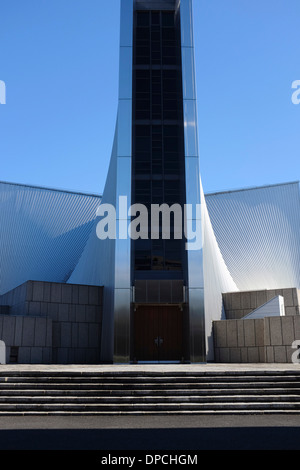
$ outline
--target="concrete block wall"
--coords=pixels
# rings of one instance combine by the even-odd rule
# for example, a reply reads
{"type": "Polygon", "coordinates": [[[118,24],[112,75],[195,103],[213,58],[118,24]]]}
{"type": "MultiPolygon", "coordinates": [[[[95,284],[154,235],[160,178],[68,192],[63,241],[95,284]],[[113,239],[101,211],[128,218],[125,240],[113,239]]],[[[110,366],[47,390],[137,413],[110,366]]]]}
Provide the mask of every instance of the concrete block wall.
{"type": "Polygon", "coordinates": [[[0,315],[0,339],[6,344],[6,363],[12,363],[14,362],[22,364],[48,364],[52,362],[52,320],[47,318],[14,316],[10,315],[0,315]]]}
{"type": "Polygon", "coordinates": [[[265,318],[265,337],[266,359],[266,363],[292,363],[292,354],[296,351],[291,346],[294,341],[300,341],[300,316],[296,316],[265,318]]]}
{"type": "Polygon", "coordinates": [[[240,319],[266,303],[270,300],[279,295],[283,296],[285,305],[285,315],[287,316],[300,315],[300,290],[295,288],[290,288],[288,289],[268,290],[244,292],[236,292],[223,294],[223,302],[227,320],[234,319],[240,319]]]}
{"type": "Polygon", "coordinates": [[[0,302],[2,306],[9,306],[10,316],[26,318],[42,318],[52,320],[52,353],[51,362],[64,364],[77,363],[95,364],[100,362],[100,349],[102,318],[102,300],[103,288],[95,286],[77,285],[33,281],[29,281],[1,297],[0,302]]]}
{"type": "Polygon", "coordinates": [[[221,363],[292,363],[292,354],[296,351],[292,347],[292,343],[297,340],[300,341],[300,315],[296,315],[285,317],[271,317],[263,319],[241,320],[226,320],[214,322],[215,361],[221,363]]]}

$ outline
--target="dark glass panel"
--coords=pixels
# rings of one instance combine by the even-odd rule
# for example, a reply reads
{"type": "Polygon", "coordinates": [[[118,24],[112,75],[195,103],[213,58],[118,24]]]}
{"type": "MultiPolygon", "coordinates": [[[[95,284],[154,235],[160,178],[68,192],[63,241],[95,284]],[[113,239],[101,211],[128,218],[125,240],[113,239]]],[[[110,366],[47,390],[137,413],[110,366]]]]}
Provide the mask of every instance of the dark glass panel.
{"type": "Polygon", "coordinates": [[[137,15],[137,27],[141,27],[148,26],[149,24],[150,17],[149,12],[138,12],[137,15]]]}
{"type": "Polygon", "coordinates": [[[160,25],[160,13],[158,12],[154,12],[153,10],[151,17],[152,26],[153,25],[160,25]]]}
{"type": "Polygon", "coordinates": [[[175,17],[174,12],[162,12],[162,26],[165,27],[170,27],[174,28],[174,23],[175,17]]]}

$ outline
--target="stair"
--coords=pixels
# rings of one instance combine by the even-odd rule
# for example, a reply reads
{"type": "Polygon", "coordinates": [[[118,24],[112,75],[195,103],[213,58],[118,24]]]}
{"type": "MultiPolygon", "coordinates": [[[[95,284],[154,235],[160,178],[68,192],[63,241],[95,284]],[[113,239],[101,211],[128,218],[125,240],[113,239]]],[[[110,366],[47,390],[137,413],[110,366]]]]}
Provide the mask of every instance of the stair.
{"type": "Polygon", "coordinates": [[[300,413],[300,370],[292,371],[199,372],[195,373],[135,372],[48,372],[22,372],[4,371],[0,372],[0,416],[31,415],[112,415],[167,414],[222,414],[300,413]]]}

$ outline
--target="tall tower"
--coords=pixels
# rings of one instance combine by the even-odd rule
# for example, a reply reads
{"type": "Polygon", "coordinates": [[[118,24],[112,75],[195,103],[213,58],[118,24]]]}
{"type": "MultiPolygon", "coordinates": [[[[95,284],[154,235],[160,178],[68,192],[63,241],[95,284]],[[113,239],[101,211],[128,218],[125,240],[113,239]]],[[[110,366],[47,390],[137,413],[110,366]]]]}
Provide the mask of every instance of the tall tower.
{"type": "MultiPolygon", "coordinates": [[[[197,363],[207,361],[213,314],[218,320],[222,314],[221,297],[223,278],[229,279],[230,291],[235,288],[221,258],[209,221],[201,186],[198,145],[193,26],[193,0],[121,0],[119,103],[114,143],[108,175],[101,205],[110,204],[115,207],[118,231],[116,239],[98,240],[95,230],[69,282],[104,285],[104,300],[102,334],[102,361],[121,363],[138,362],[186,361],[197,363]],[[132,217],[128,209],[133,203],[148,208],[148,232],[133,240],[127,236],[132,217]],[[165,237],[163,220],[159,211],[162,205],[182,208],[181,216],[182,238],[178,237],[174,223],[170,225],[170,236],[165,237]],[[151,215],[154,205],[158,211],[159,219],[154,234],[151,215]],[[191,231],[197,234],[197,245],[186,245],[191,231]],[[205,246],[206,250],[206,264],[210,267],[205,300],[205,246]],[[222,276],[215,275],[221,268],[222,276]],[[210,301],[217,298],[217,304],[210,301]]],[[[175,214],[170,210],[170,221],[175,222],[175,214]]]]}
{"type": "MultiPolygon", "coordinates": [[[[200,204],[199,172],[196,117],[196,100],[194,70],[192,4],[191,0],[172,0],[150,1],[136,0],[133,4],[133,21],[132,104],[132,202],[144,204],[150,211],[154,204],[166,204],[170,207],[178,203],[183,209],[186,204],[200,204]]],[[[202,246],[196,251],[186,251],[184,237],[178,240],[172,230],[170,239],[163,239],[162,221],[160,221],[159,238],[153,239],[149,230],[148,240],[143,239],[132,241],[132,283],[134,291],[133,339],[132,343],[133,357],[137,360],[171,360],[190,359],[194,362],[203,362],[205,358],[202,246]],[[197,265],[197,273],[192,269],[197,265]]],[[[197,216],[195,211],[191,216],[197,216]]]]}

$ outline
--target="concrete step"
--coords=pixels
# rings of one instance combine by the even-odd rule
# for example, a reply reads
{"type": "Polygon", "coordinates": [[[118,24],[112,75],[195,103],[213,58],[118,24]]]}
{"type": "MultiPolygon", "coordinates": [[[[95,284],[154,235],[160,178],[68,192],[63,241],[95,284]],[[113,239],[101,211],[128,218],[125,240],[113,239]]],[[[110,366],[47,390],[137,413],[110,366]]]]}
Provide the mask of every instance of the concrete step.
{"type": "Polygon", "coordinates": [[[77,389],[73,390],[59,389],[51,389],[47,388],[43,389],[21,389],[18,387],[0,390],[0,398],[9,396],[10,397],[16,396],[29,397],[56,397],[54,396],[62,397],[66,396],[73,397],[127,397],[144,397],[142,396],[152,397],[161,396],[168,397],[177,396],[175,397],[196,396],[207,396],[207,392],[211,396],[222,396],[226,395],[230,396],[243,395],[253,395],[257,396],[272,395],[292,395],[300,397],[300,388],[276,388],[254,389],[249,388],[229,389],[218,389],[206,390],[192,389],[186,390],[182,389],[162,390],[125,390],[121,389],[117,390],[85,390],[77,389]]]}
{"type": "Polygon", "coordinates": [[[0,374],[0,383],[61,383],[65,384],[70,383],[91,384],[95,383],[112,385],[117,384],[125,385],[127,384],[131,385],[132,383],[145,385],[154,382],[158,384],[162,383],[163,385],[170,384],[196,384],[225,383],[237,383],[241,382],[245,383],[274,382],[296,382],[300,380],[300,376],[295,374],[291,375],[250,375],[234,376],[226,375],[222,377],[216,376],[186,376],[180,377],[174,376],[170,377],[162,376],[126,376],[128,375],[114,377],[98,376],[93,376],[89,377],[83,376],[66,376],[62,375],[50,376],[36,376],[32,375],[28,376],[13,376],[0,374]]]}
{"type": "MultiPolygon", "coordinates": [[[[223,403],[232,403],[233,397],[226,395],[221,396],[205,396],[201,397],[195,396],[183,397],[173,396],[167,397],[161,396],[155,397],[151,396],[141,397],[74,397],[61,396],[53,397],[48,396],[42,397],[34,397],[34,405],[56,405],[63,406],[64,404],[77,405],[87,404],[88,405],[125,405],[136,406],[146,404],[160,405],[167,404],[188,404],[223,403]]],[[[261,396],[251,395],[237,395],[233,398],[235,403],[241,402],[254,403],[260,402],[263,403],[285,402],[294,403],[300,403],[300,396],[270,395],[261,396]]],[[[32,404],[32,397],[16,396],[4,396],[0,398],[0,408],[4,404],[12,404],[23,405],[32,404]]]]}
{"type": "Polygon", "coordinates": [[[97,412],[107,413],[116,412],[120,413],[139,412],[147,413],[162,412],[168,413],[182,411],[196,412],[207,411],[234,410],[238,411],[243,410],[250,411],[263,410],[276,411],[291,410],[300,412],[300,401],[291,403],[289,402],[275,402],[269,403],[259,402],[249,403],[246,401],[242,402],[214,403],[192,403],[184,404],[180,403],[176,404],[171,403],[143,404],[66,404],[37,404],[33,403],[29,404],[1,404],[1,412],[43,412],[47,413],[52,412],[75,412],[83,414],[97,412]]]}
{"type": "Polygon", "coordinates": [[[19,372],[6,374],[3,370],[0,374],[0,415],[33,414],[76,414],[80,415],[101,414],[118,414],[223,413],[293,413],[300,412],[300,373],[287,371],[280,373],[267,373],[201,374],[145,374],[122,373],[116,374],[82,373],[52,373],[48,376],[43,372],[23,373],[19,372]]]}
{"type": "Polygon", "coordinates": [[[129,392],[148,391],[154,390],[158,392],[161,391],[165,391],[180,390],[190,392],[193,390],[206,391],[220,390],[225,389],[234,391],[242,389],[249,390],[255,390],[279,388],[292,390],[300,388],[300,382],[257,382],[247,383],[240,382],[236,383],[228,382],[221,383],[193,384],[188,383],[178,384],[179,383],[170,384],[160,383],[158,384],[154,382],[142,384],[138,384],[134,383],[130,384],[123,384],[79,383],[39,383],[7,382],[0,384],[0,391],[15,390],[26,390],[30,389],[35,390],[57,390],[74,391],[78,390],[87,391],[101,391],[112,392],[125,391],[129,392]]]}

